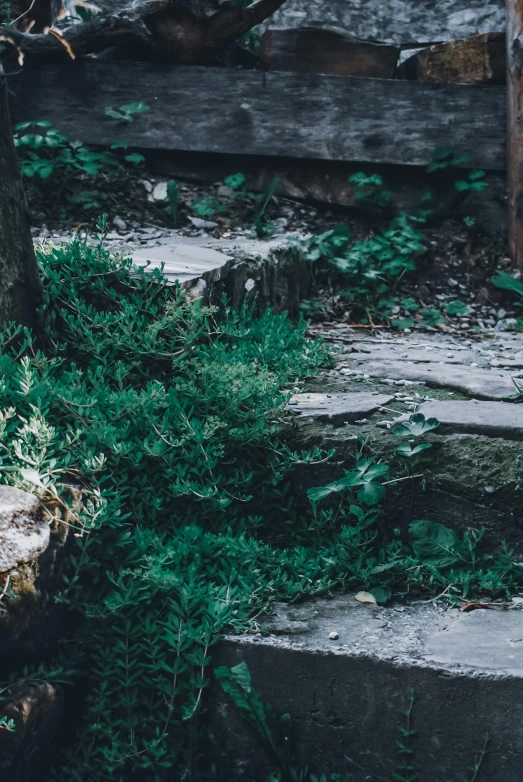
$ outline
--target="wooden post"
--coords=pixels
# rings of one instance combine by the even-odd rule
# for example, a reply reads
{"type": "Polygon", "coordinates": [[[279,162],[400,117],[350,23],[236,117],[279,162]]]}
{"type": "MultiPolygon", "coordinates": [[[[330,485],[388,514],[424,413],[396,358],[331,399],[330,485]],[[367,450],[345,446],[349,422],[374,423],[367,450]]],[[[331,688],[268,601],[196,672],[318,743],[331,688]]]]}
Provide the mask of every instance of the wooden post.
{"type": "Polygon", "coordinates": [[[31,326],[36,316],[36,303],[40,290],[40,285],[35,258],[25,194],[18,165],[9,115],[7,86],[3,70],[0,64],[0,325],[7,320],[13,320],[31,326]]]}
{"type": "Polygon", "coordinates": [[[506,8],[507,70],[507,92],[508,118],[507,157],[509,224],[509,244],[511,256],[514,262],[523,267],[523,0],[507,0],[506,8]]]}

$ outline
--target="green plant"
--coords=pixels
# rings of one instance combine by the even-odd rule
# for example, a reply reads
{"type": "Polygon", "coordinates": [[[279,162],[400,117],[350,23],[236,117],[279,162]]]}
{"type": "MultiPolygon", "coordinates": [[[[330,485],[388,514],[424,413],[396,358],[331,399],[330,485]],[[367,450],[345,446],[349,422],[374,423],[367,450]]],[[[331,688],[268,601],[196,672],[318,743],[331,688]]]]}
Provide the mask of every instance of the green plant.
{"type": "Polygon", "coordinates": [[[497,287],[517,294],[518,296],[523,297],[523,282],[502,270],[497,270],[495,275],[492,279],[492,283],[497,287]]]}
{"type": "Polygon", "coordinates": [[[174,180],[169,180],[167,183],[167,194],[169,203],[169,207],[174,224],[178,222],[180,203],[180,192],[178,183],[174,180]]]}
{"type": "Polygon", "coordinates": [[[9,719],[4,716],[0,716],[0,732],[3,731],[10,733],[16,733],[16,727],[13,719],[9,719]]]}
{"type": "Polygon", "coordinates": [[[412,726],[412,716],[414,701],[414,690],[410,689],[408,701],[406,709],[402,713],[405,718],[405,724],[397,727],[402,737],[396,741],[399,760],[392,778],[397,782],[415,782],[418,777],[412,765],[412,757],[414,753],[411,743],[417,731],[412,726]]]}
{"type": "Polygon", "coordinates": [[[392,193],[383,188],[383,178],[377,174],[369,176],[362,172],[358,172],[349,178],[349,182],[356,185],[355,192],[355,199],[358,204],[371,206],[381,208],[387,206],[391,199],[392,193]]]}
{"type": "Polygon", "coordinates": [[[469,314],[470,310],[463,302],[459,300],[454,301],[449,303],[446,308],[446,314],[450,316],[463,316],[469,314]]]}
{"type": "Polygon", "coordinates": [[[270,181],[265,191],[261,194],[257,200],[257,207],[253,219],[254,229],[257,236],[261,237],[270,235],[271,231],[270,225],[264,220],[268,206],[271,201],[275,196],[280,186],[281,176],[275,176],[270,181]]]}
{"type": "MultiPolygon", "coordinates": [[[[260,740],[267,757],[274,769],[266,778],[266,782],[340,782],[351,782],[347,775],[335,773],[330,775],[323,773],[318,776],[310,771],[306,749],[294,740],[290,715],[286,714],[278,718],[268,704],[263,702],[259,694],[252,686],[250,674],[247,663],[243,662],[231,668],[223,667],[216,668],[214,673],[224,692],[230,696],[235,707],[260,740]]],[[[413,717],[415,694],[412,688],[409,692],[406,708],[402,710],[403,724],[397,725],[401,737],[395,742],[398,759],[392,774],[393,782],[416,782],[418,776],[412,764],[415,751],[412,742],[417,733],[413,726],[413,717]]],[[[476,782],[486,754],[489,738],[487,733],[470,769],[472,774],[469,781],[463,775],[460,782],[476,782]]],[[[373,776],[365,775],[362,782],[372,782],[373,776]]],[[[360,768],[361,772],[365,774],[365,768],[360,768]]]]}
{"type": "Polygon", "coordinates": [[[135,115],[150,111],[150,107],[146,104],[142,102],[134,102],[129,104],[125,104],[115,109],[111,108],[106,108],[105,112],[106,116],[110,117],[124,123],[129,123],[134,121],[135,115]]]}
{"type": "Polygon", "coordinates": [[[408,540],[381,527],[381,500],[391,467],[359,455],[341,491],[329,491],[331,501],[307,502],[293,471],[326,458],[320,450],[296,453],[286,444],[280,428],[291,385],[329,359],[323,345],[305,339],[305,322],[292,327],[286,317],[266,313],[257,320],[249,311],[233,312],[225,303],[209,306],[187,300],[180,288],[168,286],[160,273],[133,270],[130,259],[113,258],[104,250],[101,236],[99,242],[75,241],[65,247],[46,246],[37,254],[44,285],[36,332],[8,323],[0,333],[0,479],[35,493],[43,502],[61,496],[71,480],[82,487],[83,506],[74,523],[60,603],[68,613],[70,631],[47,662],[21,668],[12,681],[50,680],[72,685],[80,680],[87,695],[75,742],[65,748],[49,778],[58,782],[120,782],[206,779],[209,760],[201,751],[201,715],[213,645],[225,628],[236,632],[256,627],[256,618],[275,600],[291,600],[343,588],[371,589],[382,602],[393,594],[433,594],[444,587],[451,599],[477,593],[504,594],[523,582],[523,570],[508,550],[486,554],[477,535],[450,540],[454,563],[435,564],[441,541],[430,528],[414,527],[408,540]]]}
{"type": "Polygon", "coordinates": [[[341,782],[348,781],[344,775],[328,775],[322,774],[318,777],[310,772],[306,760],[306,754],[303,746],[297,746],[293,740],[291,716],[287,713],[278,718],[267,704],[262,701],[258,692],[252,687],[250,674],[247,663],[243,662],[231,668],[221,667],[215,669],[214,673],[222,688],[231,698],[236,708],[260,739],[268,759],[273,766],[273,770],[266,779],[266,782],[329,782],[341,782]]]}

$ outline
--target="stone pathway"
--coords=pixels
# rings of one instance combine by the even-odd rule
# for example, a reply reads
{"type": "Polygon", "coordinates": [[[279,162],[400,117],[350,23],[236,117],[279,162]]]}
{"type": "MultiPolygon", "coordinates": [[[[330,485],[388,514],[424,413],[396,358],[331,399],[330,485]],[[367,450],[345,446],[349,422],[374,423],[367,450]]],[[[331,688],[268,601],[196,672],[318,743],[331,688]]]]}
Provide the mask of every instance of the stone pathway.
{"type": "MultiPolygon", "coordinates": [[[[316,767],[327,773],[345,773],[356,779],[389,780],[395,769],[399,710],[405,707],[410,687],[415,691],[414,719],[417,731],[414,763],[426,782],[460,779],[481,745],[481,737],[487,730],[493,741],[477,779],[520,782],[523,754],[523,599],[517,596],[509,605],[463,613],[432,600],[382,606],[358,602],[352,594],[291,605],[278,604],[271,616],[259,619],[262,633],[227,637],[212,656],[218,666],[247,662],[255,686],[278,714],[289,711],[300,740],[308,744],[316,767]]],[[[517,385],[523,382],[523,334],[494,333],[467,339],[436,333],[401,334],[383,331],[363,335],[352,328],[333,324],[313,327],[311,332],[324,336],[339,349],[336,366],[329,374],[297,392],[290,402],[292,438],[300,448],[314,445],[334,450],[334,458],[295,477],[304,489],[341,478],[364,441],[369,452],[391,463],[393,476],[402,468],[393,452],[399,440],[390,430],[415,412],[440,420],[440,426],[422,437],[434,447],[421,453],[415,471],[425,474],[423,483],[402,482],[387,492],[384,525],[404,531],[414,519],[430,519],[458,531],[485,528],[484,542],[495,549],[504,539],[522,556],[523,490],[523,410],[517,385]]],[[[243,757],[247,740],[226,699],[217,695],[219,721],[227,742],[243,757]]],[[[257,772],[263,759],[253,758],[257,772]]]]}

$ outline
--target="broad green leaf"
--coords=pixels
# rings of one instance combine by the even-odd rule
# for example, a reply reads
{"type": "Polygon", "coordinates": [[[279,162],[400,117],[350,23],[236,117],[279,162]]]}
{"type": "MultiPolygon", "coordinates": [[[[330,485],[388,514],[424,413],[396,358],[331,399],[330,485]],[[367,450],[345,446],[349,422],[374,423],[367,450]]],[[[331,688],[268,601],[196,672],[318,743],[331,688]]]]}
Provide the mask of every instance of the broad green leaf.
{"type": "Polygon", "coordinates": [[[496,275],[492,278],[492,282],[496,287],[513,292],[523,297],[523,282],[522,282],[506,272],[501,270],[497,270],[496,275]]]}
{"type": "Polygon", "coordinates": [[[458,562],[461,546],[456,533],[452,530],[432,521],[420,520],[412,523],[409,528],[409,540],[415,554],[422,563],[439,569],[450,567],[458,562]]]}

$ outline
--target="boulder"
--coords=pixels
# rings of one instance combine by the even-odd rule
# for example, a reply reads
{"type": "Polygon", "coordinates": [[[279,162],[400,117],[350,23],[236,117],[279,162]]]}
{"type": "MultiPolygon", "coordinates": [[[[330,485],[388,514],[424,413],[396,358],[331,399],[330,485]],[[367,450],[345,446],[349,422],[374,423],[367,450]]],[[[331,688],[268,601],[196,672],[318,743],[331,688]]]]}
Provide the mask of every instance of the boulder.
{"type": "Polygon", "coordinates": [[[68,488],[61,500],[44,505],[32,494],[10,486],[0,486],[0,669],[6,667],[13,658],[38,656],[52,645],[57,637],[58,610],[53,604],[53,596],[60,588],[60,572],[70,523],[74,518],[74,508],[78,507],[81,493],[73,487],[68,488]]]}

